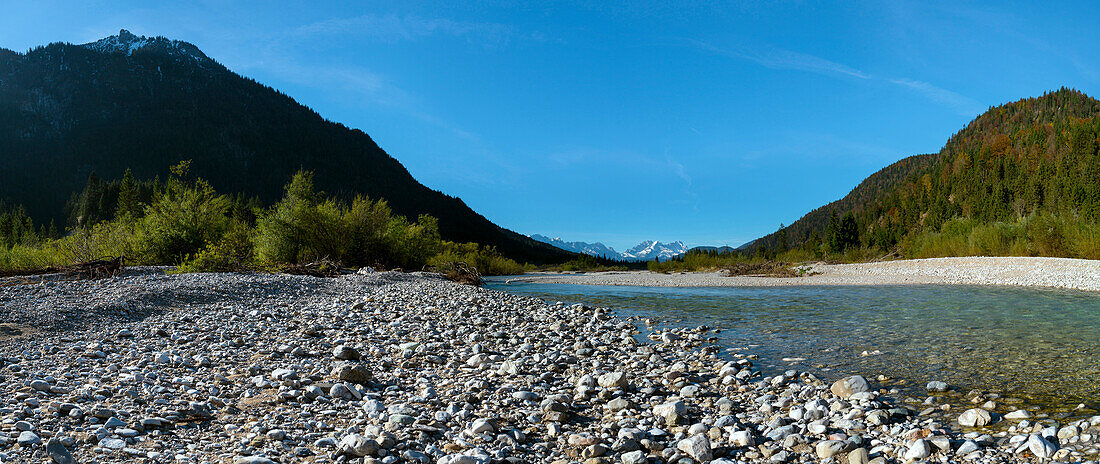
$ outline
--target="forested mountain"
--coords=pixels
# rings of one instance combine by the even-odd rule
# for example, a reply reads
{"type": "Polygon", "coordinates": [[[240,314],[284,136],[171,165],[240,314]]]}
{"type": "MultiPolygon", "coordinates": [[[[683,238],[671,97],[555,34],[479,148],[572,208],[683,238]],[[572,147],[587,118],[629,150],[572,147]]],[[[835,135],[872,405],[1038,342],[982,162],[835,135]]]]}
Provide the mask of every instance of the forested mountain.
{"type": "Polygon", "coordinates": [[[535,263],[567,260],[574,256],[498,226],[470,209],[462,200],[424,187],[365,133],[328,120],[276,90],[236,74],[185,42],[136,36],[123,30],[119,35],[84,45],[56,43],[21,53],[0,49],[0,199],[22,207],[40,224],[66,224],[65,202],[84,187],[93,172],[103,179],[119,179],[127,168],[139,179],[167,178],[168,168],[182,160],[192,160],[191,173],[208,180],[218,191],[256,196],[267,205],[282,197],[283,187],[300,168],[314,172],[317,187],[346,200],[358,194],[387,199],[394,212],[414,219],[421,213],[438,217],[441,235],[448,240],[493,245],[509,257],[535,263]]]}
{"type": "Polygon", "coordinates": [[[849,247],[860,246],[875,250],[889,251],[906,238],[925,232],[936,232],[949,220],[962,218],[978,224],[1015,221],[1024,217],[1047,216],[1093,225],[1100,220],[1100,102],[1076,90],[1063,88],[1057,91],[991,108],[951,137],[938,153],[905,158],[870,176],[843,198],[812,211],[791,225],[742,247],[744,251],[755,252],[760,249],[770,252],[799,248],[837,252],[849,247]]]}

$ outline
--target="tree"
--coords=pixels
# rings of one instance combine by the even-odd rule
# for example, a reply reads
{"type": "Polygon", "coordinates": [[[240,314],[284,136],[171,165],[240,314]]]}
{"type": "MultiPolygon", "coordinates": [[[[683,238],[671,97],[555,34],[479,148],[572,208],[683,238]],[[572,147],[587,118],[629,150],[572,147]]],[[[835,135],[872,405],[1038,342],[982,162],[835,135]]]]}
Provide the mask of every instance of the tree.
{"type": "Polygon", "coordinates": [[[116,217],[137,217],[140,213],[138,201],[138,193],[136,184],[131,170],[127,168],[120,184],[116,212],[116,217]]]}

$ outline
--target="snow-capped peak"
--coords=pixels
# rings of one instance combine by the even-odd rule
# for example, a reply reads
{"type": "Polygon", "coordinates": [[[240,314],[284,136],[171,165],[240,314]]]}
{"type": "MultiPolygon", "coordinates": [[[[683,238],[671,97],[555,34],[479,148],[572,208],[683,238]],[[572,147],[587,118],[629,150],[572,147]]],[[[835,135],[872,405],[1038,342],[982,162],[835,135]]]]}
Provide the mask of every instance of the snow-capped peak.
{"type": "Polygon", "coordinates": [[[178,57],[187,57],[199,62],[210,60],[204,53],[195,46],[186,42],[168,39],[164,37],[148,37],[136,35],[124,29],[117,35],[104,38],[97,41],[81,45],[86,48],[105,54],[123,54],[130,57],[136,52],[159,52],[178,57]]]}
{"type": "Polygon", "coordinates": [[[680,241],[676,241],[669,243],[664,243],[654,240],[647,240],[634,247],[623,252],[622,255],[624,259],[633,260],[647,260],[655,259],[666,260],[684,254],[687,250],[686,246],[680,241]]]}
{"type": "Polygon", "coordinates": [[[655,259],[666,260],[684,254],[687,250],[686,246],[680,241],[665,243],[654,240],[647,240],[621,253],[601,243],[567,242],[559,238],[551,238],[537,234],[530,235],[532,239],[552,245],[565,250],[585,254],[619,260],[632,261],[647,261],[655,259]]]}

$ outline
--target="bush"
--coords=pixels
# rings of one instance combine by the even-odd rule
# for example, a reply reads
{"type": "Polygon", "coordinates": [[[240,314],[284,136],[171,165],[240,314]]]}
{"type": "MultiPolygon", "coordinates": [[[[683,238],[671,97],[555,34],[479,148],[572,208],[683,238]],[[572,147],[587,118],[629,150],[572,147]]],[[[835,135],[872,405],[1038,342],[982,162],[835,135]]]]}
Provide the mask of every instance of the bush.
{"type": "Polygon", "coordinates": [[[442,242],[443,251],[428,260],[428,265],[443,272],[456,268],[456,264],[463,263],[474,268],[482,275],[519,275],[524,273],[524,267],[516,262],[503,256],[493,246],[482,247],[475,243],[469,243],[459,244],[451,242],[442,242]]]}
{"type": "Polygon", "coordinates": [[[227,232],[218,242],[209,244],[192,258],[178,267],[176,272],[238,272],[250,270],[253,266],[254,256],[252,230],[244,223],[235,221],[227,232]]]}
{"type": "Polygon", "coordinates": [[[357,197],[349,207],[333,199],[321,200],[322,195],[314,191],[312,173],[298,172],[287,186],[285,197],[258,220],[255,241],[256,255],[261,262],[271,265],[286,263],[294,264],[329,259],[345,267],[372,266],[419,269],[441,250],[437,221],[431,217],[422,214],[414,224],[402,217],[393,215],[386,202],[357,197]]]}
{"type": "Polygon", "coordinates": [[[200,179],[188,186],[174,177],[169,183],[167,190],[145,209],[133,243],[136,261],[145,264],[183,263],[211,243],[217,243],[230,227],[231,221],[228,215],[231,204],[227,197],[217,194],[209,184],[200,179]]]}

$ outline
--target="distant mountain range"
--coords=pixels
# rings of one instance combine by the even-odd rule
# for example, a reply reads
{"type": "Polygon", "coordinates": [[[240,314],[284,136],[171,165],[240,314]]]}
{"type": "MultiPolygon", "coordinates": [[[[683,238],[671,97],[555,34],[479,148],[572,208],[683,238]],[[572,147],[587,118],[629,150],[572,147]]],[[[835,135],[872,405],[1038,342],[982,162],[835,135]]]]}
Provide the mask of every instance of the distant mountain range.
{"type": "Polygon", "coordinates": [[[653,240],[645,241],[621,253],[599,242],[594,243],[580,242],[567,242],[559,238],[552,238],[537,234],[530,237],[537,241],[551,245],[564,250],[604,258],[623,261],[646,261],[657,259],[664,261],[683,254],[687,251],[686,246],[680,241],[665,243],[653,240]]]}
{"type": "Polygon", "coordinates": [[[60,229],[66,224],[65,202],[81,190],[92,172],[102,179],[118,179],[128,167],[138,179],[167,178],[168,168],[182,160],[192,159],[191,174],[207,179],[220,193],[239,193],[271,203],[283,196],[283,187],[299,169],[314,171],[317,188],[346,201],[360,194],[387,201],[394,212],[414,220],[420,213],[437,217],[441,235],[447,240],[494,245],[502,254],[526,263],[566,262],[576,256],[500,227],[468,207],[462,200],[425,187],[365,133],[328,120],[279,91],[232,72],[190,43],[159,37],[141,37],[124,30],[117,35],[83,45],[55,43],[22,53],[0,48],[0,199],[23,207],[39,224],[55,220],[60,229]]]}

